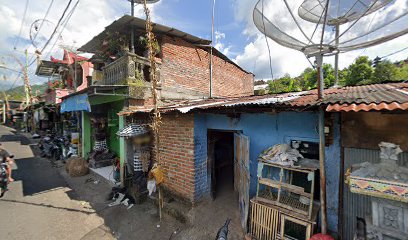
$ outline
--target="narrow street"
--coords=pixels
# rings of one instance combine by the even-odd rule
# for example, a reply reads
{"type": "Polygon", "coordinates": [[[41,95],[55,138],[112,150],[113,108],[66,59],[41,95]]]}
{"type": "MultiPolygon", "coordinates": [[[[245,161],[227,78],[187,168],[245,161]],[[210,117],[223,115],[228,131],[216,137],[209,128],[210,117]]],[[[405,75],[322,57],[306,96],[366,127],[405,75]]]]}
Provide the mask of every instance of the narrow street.
{"type": "Polygon", "coordinates": [[[52,167],[49,161],[35,156],[31,145],[29,139],[15,133],[12,129],[0,125],[0,141],[8,152],[15,155],[15,164],[12,175],[15,181],[9,185],[9,190],[0,201],[0,210],[2,217],[0,228],[2,235],[1,239],[81,239],[89,233],[93,233],[93,237],[88,239],[112,239],[110,233],[106,231],[103,218],[99,217],[90,206],[79,200],[77,194],[71,189],[67,185],[64,180],[58,173],[56,169],[52,167]]]}

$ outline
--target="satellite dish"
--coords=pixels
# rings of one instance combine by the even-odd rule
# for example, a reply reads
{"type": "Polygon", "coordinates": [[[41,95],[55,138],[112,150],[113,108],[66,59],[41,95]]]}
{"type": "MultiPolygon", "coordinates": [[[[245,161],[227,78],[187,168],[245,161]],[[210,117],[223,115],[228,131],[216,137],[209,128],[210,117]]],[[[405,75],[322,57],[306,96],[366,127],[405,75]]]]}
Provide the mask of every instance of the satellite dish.
{"type": "MultiPolygon", "coordinates": [[[[330,1],[328,9],[327,22],[328,25],[338,25],[346,23],[357,19],[365,15],[367,15],[376,11],[383,7],[393,0],[378,0],[374,1],[370,0],[360,0],[358,1],[330,1]]],[[[298,15],[303,19],[310,22],[316,23],[321,22],[321,18],[322,14],[325,10],[326,1],[318,0],[305,0],[300,6],[298,10],[298,15]]]]}
{"type": "MultiPolygon", "coordinates": [[[[161,1],[159,0],[146,0],[147,5],[148,4],[152,4],[161,1]]],[[[133,3],[144,4],[144,0],[133,0],[135,2],[133,3]]],[[[128,0],[130,3],[132,0],[128,0]]]]}
{"type": "Polygon", "coordinates": [[[259,0],[255,6],[253,13],[253,20],[257,28],[268,37],[281,45],[304,52],[307,56],[312,56],[318,53],[329,55],[339,52],[344,52],[373,46],[393,39],[408,33],[408,8],[403,9],[395,4],[395,1],[387,0],[359,0],[339,1],[317,0],[306,0],[302,2],[290,1],[286,0],[274,1],[273,9],[265,5],[271,1],[265,0],[259,0]],[[336,27],[339,32],[336,36],[328,25],[336,27]],[[376,13],[382,14],[376,18],[376,13]],[[341,24],[342,29],[339,29],[341,24]]]}

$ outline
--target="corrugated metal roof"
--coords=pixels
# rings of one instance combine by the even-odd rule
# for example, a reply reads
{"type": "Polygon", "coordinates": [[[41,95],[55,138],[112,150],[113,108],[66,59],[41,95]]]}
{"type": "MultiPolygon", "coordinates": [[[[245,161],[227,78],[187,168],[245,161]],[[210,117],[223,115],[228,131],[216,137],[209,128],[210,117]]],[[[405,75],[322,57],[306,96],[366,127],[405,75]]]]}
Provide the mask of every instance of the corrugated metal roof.
{"type": "Polygon", "coordinates": [[[374,110],[378,111],[383,110],[408,110],[408,83],[404,82],[397,83],[375,84],[362,86],[346,87],[336,90],[328,89],[328,92],[323,103],[328,105],[326,111],[352,111],[356,112],[361,111],[369,111],[374,110]]]}
{"type": "MultiPolygon", "coordinates": [[[[126,32],[128,31],[130,25],[133,25],[136,31],[140,30],[145,31],[145,20],[127,15],[125,15],[118,19],[111,24],[105,28],[105,30],[95,37],[90,41],[78,49],[78,50],[90,53],[95,53],[99,50],[102,45],[103,41],[106,37],[107,32],[111,31],[126,32]]],[[[172,36],[181,38],[188,42],[195,44],[200,44],[207,45],[211,43],[211,41],[197,37],[174,28],[168,27],[160,24],[152,23],[153,29],[154,34],[160,34],[172,36]]]]}
{"type": "MultiPolygon", "coordinates": [[[[386,110],[390,111],[397,110],[408,110],[408,83],[400,82],[402,83],[373,84],[373,85],[343,87],[337,88],[325,89],[325,97],[323,101],[318,101],[317,90],[304,91],[304,92],[287,93],[272,95],[268,95],[211,99],[188,100],[173,102],[169,101],[159,108],[161,112],[180,111],[178,112],[186,113],[196,109],[205,109],[226,108],[246,106],[290,107],[315,107],[321,105],[327,105],[326,111],[379,111],[386,110]]],[[[133,112],[148,112],[148,109],[134,110],[133,112]]],[[[133,113],[131,111],[127,111],[125,115],[133,113]]]]}

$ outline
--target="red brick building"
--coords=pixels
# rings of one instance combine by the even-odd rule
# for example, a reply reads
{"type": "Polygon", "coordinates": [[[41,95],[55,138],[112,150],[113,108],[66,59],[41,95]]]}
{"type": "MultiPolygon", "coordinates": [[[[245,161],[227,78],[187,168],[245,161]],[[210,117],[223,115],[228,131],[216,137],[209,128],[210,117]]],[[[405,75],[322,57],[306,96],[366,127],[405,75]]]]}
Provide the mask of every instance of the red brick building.
{"type": "MultiPolygon", "coordinates": [[[[244,70],[227,57],[217,50],[213,48],[213,69],[212,80],[210,73],[210,41],[189,34],[173,28],[153,23],[153,31],[158,42],[160,51],[156,54],[157,72],[159,79],[159,86],[158,93],[161,107],[170,106],[176,103],[194,101],[211,98],[236,97],[253,95],[254,74],[244,70]],[[210,85],[212,90],[210,95],[210,85]]],[[[111,86],[121,86],[131,82],[141,81],[135,90],[130,83],[127,90],[130,97],[125,99],[123,109],[120,114],[124,119],[125,124],[135,120],[135,113],[144,112],[146,116],[152,107],[151,86],[149,71],[150,63],[146,56],[146,50],[139,40],[143,40],[145,32],[145,20],[128,16],[124,16],[105,28],[106,29],[78,50],[95,54],[91,60],[94,65],[93,82],[94,86],[104,85],[104,91],[111,86]],[[130,40],[130,31],[133,27],[135,35],[134,53],[129,52],[128,46],[123,46],[122,52],[112,53],[108,46],[120,41],[116,39],[126,39],[120,44],[124,45],[130,40]]],[[[196,166],[195,162],[199,149],[195,140],[195,115],[164,114],[162,118],[162,123],[160,129],[160,163],[165,171],[165,186],[167,190],[191,202],[199,201],[208,188],[205,181],[200,186],[200,169],[207,166],[196,166]]],[[[117,94],[117,90],[113,90],[103,92],[104,96],[117,94]]],[[[122,158],[132,161],[127,149],[122,158]]]]}

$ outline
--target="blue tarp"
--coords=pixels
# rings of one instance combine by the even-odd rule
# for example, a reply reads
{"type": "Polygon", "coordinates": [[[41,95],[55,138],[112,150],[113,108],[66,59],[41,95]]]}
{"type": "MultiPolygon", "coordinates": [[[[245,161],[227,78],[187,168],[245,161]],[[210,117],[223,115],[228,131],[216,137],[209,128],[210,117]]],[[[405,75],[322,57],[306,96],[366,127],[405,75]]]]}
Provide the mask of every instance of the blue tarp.
{"type": "Polygon", "coordinates": [[[91,112],[91,109],[87,94],[81,94],[79,95],[78,95],[64,99],[61,105],[61,113],[67,112],[80,111],[84,111],[91,112]]]}

